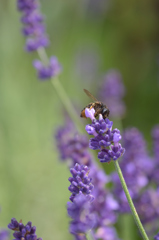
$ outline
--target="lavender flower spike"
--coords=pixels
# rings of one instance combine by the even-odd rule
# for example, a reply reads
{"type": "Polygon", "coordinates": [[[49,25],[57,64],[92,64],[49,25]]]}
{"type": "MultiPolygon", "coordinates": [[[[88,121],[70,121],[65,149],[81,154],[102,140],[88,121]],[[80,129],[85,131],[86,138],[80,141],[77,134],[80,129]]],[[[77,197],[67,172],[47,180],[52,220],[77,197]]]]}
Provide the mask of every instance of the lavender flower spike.
{"type": "Polygon", "coordinates": [[[79,194],[75,196],[73,202],[68,202],[67,204],[67,208],[68,214],[72,219],[72,221],[70,223],[70,233],[72,233],[75,237],[75,239],[85,240],[86,239],[85,234],[94,227],[95,223],[95,216],[92,212],[91,214],[90,211],[91,204],[87,196],[80,192],[79,194]]]}
{"type": "Polygon", "coordinates": [[[98,153],[98,158],[99,158],[101,162],[110,162],[111,160],[115,160],[114,161],[118,159],[124,154],[125,150],[121,145],[119,142],[121,139],[120,131],[117,129],[112,130],[112,128],[113,122],[108,119],[109,118],[103,119],[103,115],[99,114],[99,120],[93,118],[95,110],[93,108],[88,111],[86,110],[85,114],[92,120],[92,124],[87,125],[85,129],[89,135],[94,135],[94,138],[91,138],[89,142],[89,147],[94,150],[100,150],[98,153]]]}
{"type": "Polygon", "coordinates": [[[69,189],[70,192],[72,192],[70,199],[73,203],[75,196],[81,192],[87,196],[89,197],[90,201],[93,201],[94,199],[94,197],[90,194],[94,187],[92,183],[91,184],[92,179],[88,177],[89,170],[87,166],[81,165],[80,166],[77,162],[74,167],[75,168],[71,168],[70,171],[72,175],[73,176],[69,178],[69,180],[71,183],[71,184],[68,189],[69,189]]]}
{"type": "MultiPolygon", "coordinates": [[[[27,37],[25,49],[29,52],[37,51],[40,52],[40,49],[47,47],[49,44],[49,40],[46,34],[44,22],[43,24],[44,17],[40,12],[40,7],[39,0],[17,0],[17,4],[18,10],[22,12],[22,16],[21,21],[24,25],[22,31],[24,36],[27,37]]],[[[61,67],[56,57],[52,56],[49,61],[48,59],[48,63],[49,64],[45,65],[41,61],[37,60],[34,61],[33,65],[36,69],[38,74],[38,78],[43,80],[48,79],[57,75],[61,72],[61,67]]]]}
{"type": "Polygon", "coordinates": [[[34,226],[32,226],[32,222],[29,222],[24,226],[21,220],[19,223],[15,218],[12,218],[11,221],[12,222],[8,224],[8,228],[14,231],[13,235],[14,239],[15,240],[23,239],[24,240],[42,240],[42,238],[37,238],[37,235],[35,234],[36,230],[36,227],[34,226]]]}
{"type": "Polygon", "coordinates": [[[23,15],[22,16],[21,21],[24,25],[22,32],[24,36],[28,37],[28,38],[26,42],[26,46],[25,48],[28,52],[35,51],[42,47],[46,47],[49,45],[49,41],[45,31],[45,27],[43,21],[44,17],[42,15],[39,10],[39,1],[37,0],[27,1],[29,0],[17,0],[17,6],[18,10],[22,12],[23,15]]]}

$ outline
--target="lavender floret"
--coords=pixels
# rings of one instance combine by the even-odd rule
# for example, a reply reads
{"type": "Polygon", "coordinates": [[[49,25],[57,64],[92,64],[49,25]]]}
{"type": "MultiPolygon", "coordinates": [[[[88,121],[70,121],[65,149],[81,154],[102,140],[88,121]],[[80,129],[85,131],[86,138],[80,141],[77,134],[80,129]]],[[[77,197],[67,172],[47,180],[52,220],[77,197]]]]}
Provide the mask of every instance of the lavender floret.
{"type": "Polygon", "coordinates": [[[8,224],[8,228],[12,230],[18,229],[19,225],[18,221],[14,218],[12,218],[11,221],[12,222],[8,224]]]}
{"type": "Polygon", "coordinates": [[[16,240],[22,239],[25,240],[42,240],[42,238],[37,238],[36,231],[36,227],[34,226],[32,226],[32,222],[29,221],[25,226],[23,225],[22,221],[18,222],[15,218],[12,218],[11,221],[12,222],[8,224],[8,228],[14,231],[13,235],[15,239],[16,240]]]}
{"type": "Polygon", "coordinates": [[[75,168],[71,168],[70,171],[72,175],[73,176],[69,178],[69,180],[71,183],[71,184],[68,189],[69,189],[70,192],[72,192],[70,199],[73,203],[75,196],[81,192],[89,197],[92,202],[94,199],[94,198],[90,193],[92,192],[93,188],[94,187],[92,183],[91,184],[92,179],[88,177],[89,170],[87,166],[81,165],[80,165],[76,163],[74,167],[75,168]]]}

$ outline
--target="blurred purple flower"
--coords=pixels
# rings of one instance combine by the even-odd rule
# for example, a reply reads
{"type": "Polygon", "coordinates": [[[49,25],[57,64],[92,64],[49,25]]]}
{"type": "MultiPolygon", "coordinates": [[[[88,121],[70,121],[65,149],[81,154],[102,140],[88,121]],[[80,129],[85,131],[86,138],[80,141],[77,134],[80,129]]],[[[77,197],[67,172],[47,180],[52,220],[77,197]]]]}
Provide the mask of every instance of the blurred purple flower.
{"type": "Polygon", "coordinates": [[[5,229],[0,229],[0,240],[9,240],[9,231],[5,229]]]}
{"type": "MultiPolygon", "coordinates": [[[[156,227],[155,224],[159,218],[159,187],[157,190],[152,188],[147,188],[135,201],[135,206],[137,211],[139,215],[141,220],[145,225],[146,227],[146,224],[149,225],[151,224],[151,228],[154,229],[153,231],[157,230],[154,228],[156,227]]],[[[157,227],[158,229],[158,226],[157,227]]]]}
{"type": "Polygon", "coordinates": [[[70,223],[70,234],[71,232],[74,236],[75,234],[75,239],[85,239],[85,234],[94,227],[95,221],[95,215],[91,213],[90,212],[90,208],[91,204],[87,196],[81,192],[77,195],[76,195],[73,201],[74,202],[68,202],[67,204],[67,208],[68,214],[72,219],[72,221],[70,223]]]}
{"type": "Polygon", "coordinates": [[[117,234],[115,228],[111,227],[102,227],[98,228],[98,229],[95,235],[95,239],[110,240],[119,240],[119,237],[118,239],[117,234]]]}
{"type": "MultiPolygon", "coordinates": [[[[22,12],[22,16],[21,21],[24,26],[22,31],[24,36],[27,37],[25,48],[27,52],[37,51],[48,46],[49,44],[49,40],[45,30],[44,19],[43,15],[40,12],[40,5],[38,0],[17,0],[17,6],[19,11],[22,12]]],[[[57,75],[61,72],[61,67],[56,57],[52,56],[49,61],[48,65],[46,65],[40,61],[39,60],[35,60],[33,64],[36,69],[38,73],[38,78],[43,80],[48,79],[57,75]]]]}
{"type": "MultiPolygon", "coordinates": [[[[130,128],[132,129],[127,129],[123,134],[123,145],[126,150],[126,151],[121,161],[120,165],[121,169],[129,190],[131,196],[134,201],[139,195],[142,190],[147,186],[149,182],[149,178],[151,175],[153,168],[153,163],[148,154],[146,150],[146,145],[143,137],[141,133],[135,128],[130,128]]],[[[130,211],[124,192],[121,186],[121,184],[117,175],[117,173],[113,173],[112,175],[112,179],[114,184],[114,193],[118,200],[120,205],[120,209],[123,213],[124,212],[130,211]]]]}
{"type": "Polygon", "coordinates": [[[22,32],[23,32],[24,36],[27,36],[28,38],[26,42],[26,50],[30,52],[31,51],[35,51],[39,48],[43,47],[47,47],[49,45],[49,41],[47,35],[46,37],[45,27],[43,21],[44,17],[42,15],[39,10],[40,9],[39,2],[38,0],[34,0],[30,1],[26,0],[17,0],[17,4],[18,10],[22,12],[23,16],[22,15],[21,21],[24,25],[22,32]]]}
{"type": "Polygon", "coordinates": [[[110,111],[110,116],[113,117],[118,117],[122,118],[125,113],[125,105],[122,99],[125,95],[125,88],[123,84],[122,77],[119,71],[115,70],[109,70],[106,75],[105,74],[104,80],[99,93],[99,98],[102,102],[106,103],[110,111]]]}
{"type": "Polygon", "coordinates": [[[89,147],[94,150],[100,150],[98,153],[98,157],[100,160],[100,162],[110,162],[111,160],[115,160],[114,161],[118,159],[124,154],[125,150],[121,145],[122,144],[118,143],[121,139],[120,131],[117,129],[112,130],[113,121],[112,123],[108,118],[104,119],[103,118],[101,114],[99,114],[99,120],[95,119],[94,115],[95,111],[93,108],[91,109],[86,108],[85,111],[86,116],[90,118],[92,120],[92,124],[90,124],[86,125],[86,130],[89,135],[94,135],[94,138],[91,138],[89,142],[89,147]]]}
{"type": "Polygon", "coordinates": [[[155,234],[154,240],[159,240],[159,232],[156,236],[155,234]]]}
{"type": "Polygon", "coordinates": [[[37,71],[38,75],[38,78],[43,80],[48,79],[57,75],[61,72],[61,66],[58,61],[56,57],[51,57],[50,60],[49,65],[45,66],[40,60],[35,60],[33,63],[33,65],[37,71]]]}
{"type": "Polygon", "coordinates": [[[59,127],[59,129],[57,129],[56,135],[55,135],[57,147],[59,151],[61,161],[70,161],[70,164],[72,167],[77,163],[85,165],[90,166],[92,161],[92,157],[88,151],[89,142],[87,137],[83,135],[78,134],[75,129],[72,123],[68,121],[67,121],[64,127],[59,127]]]}
{"type": "Polygon", "coordinates": [[[77,162],[74,167],[75,168],[71,168],[70,171],[72,175],[73,176],[69,178],[69,180],[71,184],[68,189],[72,194],[70,198],[70,199],[73,203],[74,197],[80,193],[78,192],[81,192],[87,196],[87,198],[88,196],[91,202],[92,200],[93,202],[94,198],[91,194],[92,191],[94,186],[93,186],[92,182],[91,184],[92,179],[88,177],[89,173],[89,169],[88,167],[84,165],[79,165],[77,162]]]}
{"type": "Polygon", "coordinates": [[[157,185],[158,187],[159,185],[159,125],[157,125],[153,128],[152,133],[153,144],[154,158],[154,167],[152,175],[152,179],[157,185]]]}
{"type": "Polygon", "coordinates": [[[154,155],[155,159],[159,162],[159,125],[157,125],[153,128],[152,133],[153,144],[154,150],[154,155]]]}
{"type": "Polygon", "coordinates": [[[117,213],[119,206],[119,205],[115,199],[114,198],[112,194],[110,194],[109,190],[104,189],[104,187],[102,188],[98,188],[98,184],[96,188],[95,186],[94,189],[92,193],[95,198],[91,206],[91,212],[95,214],[96,218],[96,222],[95,226],[98,230],[99,227],[109,226],[116,223],[117,219],[117,213]]]}
{"type": "Polygon", "coordinates": [[[12,218],[11,221],[12,222],[8,224],[8,228],[14,231],[13,236],[15,239],[16,240],[22,239],[25,240],[42,240],[42,238],[37,238],[37,235],[35,234],[36,230],[36,228],[34,225],[32,228],[32,222],[29,222],[24,226],[21,220],[18,224],[18,221],[14,218],[12,218]]]}

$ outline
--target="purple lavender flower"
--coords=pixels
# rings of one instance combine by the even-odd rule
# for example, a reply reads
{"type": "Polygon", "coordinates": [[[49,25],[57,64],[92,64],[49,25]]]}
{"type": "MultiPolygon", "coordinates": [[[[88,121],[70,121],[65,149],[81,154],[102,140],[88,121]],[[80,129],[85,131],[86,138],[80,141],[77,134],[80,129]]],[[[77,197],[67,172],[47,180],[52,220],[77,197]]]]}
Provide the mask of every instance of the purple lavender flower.
{"type": "Polygon", "coordinates": [[[125,113],[125,105],[122,100],[125,94],[125,88],[123,84],[121,75],[119,71],[115,70],[109,70],[105,76],[104,79],[103,83],[101,87],[100,93],[100,97],[99,97],[102,101],[106,103],[110,110],[110,116],[113,117],[119,117],[121,118],[125,113]]]}
{"type": "MultiPolygon", "coordinates": [[[[46,36],[45,26],[43,22],[44,21],[44,17],[43,16],[40,12],[40,5],[38,0],[17,0],[17,4],[18,10],[22,12],[22,16],[21,21],[22,22],[24,26],[22,31],[24,36],[27,37],[26,44],[25,48],[27,52],[37,51],[48,46],[49,44],[49,40],[47,34],[46,36]]],[[[51,57],[47,65],[38,60],[35,60],[33,64],[36,69],[38,74],[38,78],[43,80],[48,79],[57,75],[61,72],[61,67],[56,57],[52,56],[54,57],[51,57]]]]}
{"type": "Polygon", "coordinates": [[[159,240],[159,232],[156,236],[155,234],[154,240],[159,240]]]}
{"type": "Polygon", "coordinates": [[[112,123],[108,118],[104,119],[103,118],[101,114],[99,114],[99,120],[95,119],[94,115],[95,111],[93,108],[91,109],[86,108],[85,113],[86,117],[88,117],[92,120],[92,124],[90,124],[86,125],[86,130],[89,135],[94,135],[94,138],[91,138],[89,142],[89,147],[94,150],[100,150],[98,153],[98,157],[100,160],[100,162],[109,162],[112,160],[116,160],[120,158],[124,153],[125,149],[123,148],[119,142],[121,139],[120,131],[117,129],[112,130],[113,121],[112,123]]]}
{"type": "Polygon", "coordinates": [[[154,147],[154,155],[156,160],[159,161],[159,125],[157,125],[153,128],[152,132],[152,136],[154,147]]]}
{"type": "Polygon", "coordinates": [[[72,125],[70,121],[66,121],[66,125],[63,127],[61,127],[57,130],[55,138],[56,138],[57,147],[59,151],[60,155],[60,159],[63,161],[70,161],[70,164],[72,167],[77,163],[89,166],[92,164],[92,157],[88,151],[89,142],[87,137],[83,135],[79,135],[74,128],[73,123],[72,125]]]}
{"type": "Polygon", "coordinates": [[[38,74],[38,78],[43,80],[48,79],[57,75],[61,72],[61,66],[58,61],[56,57],[51,57],[50,60],[49,65],[45,66],[40,60],[35,60],[33,63],[33,65],[36,69],[38,74]]]}
{"type": "Polygon", "coordinates": [[[105,240],[109,239],[110,240],[119,240],[119,237],[118,239],[117,234],[115,228],[111,227],[102,227],[98,228],[98,229],[95,235],[95,239],[100,239],[105,240]]]}
{"type": "Polygon", "coordinates": [[[67,204],[67,208],[68,214],[72,219],[72,221],[70,223],[70,234],[71,232],[74,236],[75,234],[76,239],[85,239],[85,234],[94,227],[95,223],[95,215],[90,213],[90,210],[91,204],[88,198],[89,197],[85,195],[81,192],[77,195],[76,195],[73,201],[74,202],[68,202],[67,204]]]}
{"type": "MultiPolygon", "coordinates": [[[[119,206],[117,202],[111,194],[106,190],[105,185],[110,181],[110,177],[107,176],[105,172],[97,167],[93,158],[90,154],[88,150],[88,139],[84,136],[75,133],[73,126],[70,121],[64,127],[60,127],[57,132],[56,137],[57,144],[61,157],[63,161],[70,161],[70,166],[74,166],[76,162],[80,164],[84,164],[89,166],[89,177],[92,178],[92,183],[94,187],[91,194],[95,197],[94,201],[90,204],[90,213],[95,215],[95,229],[92,230],[93,236],[100,226],[108,226],[113,224],[117,221],[117,216],[116,212],[118,211],[119,206]]],[[[76,239],[85,239],[85,235],[81,235],[76,236],[76,239]]]]}
{"type": "Polygon", "coordinates": [[[73,202],[74,199],[77,194],[79,194],[79,192],[81,192],[86,195],[89,196],[91,202],[92,200],[93,202],[94,198],[90,193],[92,192],[93,188],[94,187],[92,183],[91,184],[92,179],[88,177],[89,171],[88,167],[83,165],[79,165],[77,162],[74,167],[75,168],[71,168],[70,171],[72,175],[73,176],[69,178],[69,180],[71,183],[71,184],[68,189],[69,189],[70,192],[72,192],[72,194],[70,198],[71,201],[73,202]]]}
{"type": "Polygon", "coordinates": [[[0,229],[0,240],[9,240],[9,231],[8,231],[5,229],[0,229]]]}
{"type": "Polygon", "coordinates": [[[159,125],[157,125],[153,128],[152,133],[153,144],[154,156],[154,168],[153,168],[151,180],[153,180],[157,185],[158,187],[159,185],[159,173],[158,175],[159,171],[159,125]]]}
{"type": "Polygon", "coordinates": [[[150,234],[154,233],[158,227],[158,223],[157,221],[159,218],[159,200],[158,202],[159,196],[159,188],[157,189],[149,188],[141,194],[135,201],[135,206],[138,213],[143,224],[147,227],[150,234]]]}
{"type": "Polygon", "coordinates": [[[90,168],[90,170],[89,174],[92,178],[92,182],[94,186],[94,188],[92,192],[93,197],[94,195],[94,200],[92,204],[91,205],[91,212],[95,214],[96,218],[96,226],[95,224],[96,229],[97,229],[102,226],[109,226],[115,223],[117,219],[117,215],[116,213],[118,210],[119,206],[117,202],[109,191],[109,190],[105,188],[105,185],[110,182],[111,179],[102,171],[104,170],[99,169],[96,165],[92,165],[90,168]]]}
{"type": "MultiPolygon", "coordinates": [[[[148,156],[148,154],[146,150],[146,145],[143,137],[141,133],[135,128],[130,128],[132,129],[127,129],[123,134],[123,145],[126,150],[126,151],[121,161],[120,165],[121,169],[129,190],[131,196],[134,202],[139,195],[142,190],[147,186],[149,182],[149,178],[151,175],[153,168],[153,163],[152,159],[148,156]]],[[[112,180],[114,184],[114,193],[118,200],[119,200],[120,208],[121,211],[124,212],[130,211],[125,195],[118,177],[117,173],[113,173],[112,176],[112,180]]]]}
{"type": "Polygon", "coordinates": [[[8,228],[14,231],[13,235],[15,239],[16,240],[22,239],[25,240],[42,240],[42,238],[37,238],[37,235],[35,234],[36,230],[36,228],[34,225],[32,228],[32,222],[29,222],[24,226],[21,220],[19,223],[15,218],[12,218],[11,221],[12,222],[8,224],[8,228]]]}
{"type": "Polygon", "coordinates": [[[92,192],[95,199],[92,204],[91,207],[91,212],[95,214],[96,216],[96,221],[95,226],[97,229],[103,226],[109,226],[116,223],[117,219],[117,212],[119,208],[119,204],[117,202],[114,198],[112,194],[109,193],[109,191],[103,188],[97,189],[99,188],[94,188],[93,192],[92,192]]]}
{"type": "Polygon", "coordinates": [[[24,36],[27,36],[28,38],[26,42],[26,50],[30,52],[30,51],[34,51],[39,49],[37,48],[46,47],[49,45],[49,41],[47,35],[46,37],[45,27],[43,21],[44,17],[42,15],[39,10],[39,1],[37,0],[27,1],[29,0],[17,0],[17,4],[18,10],[22,12],[23,16],[22,16],[21,20],[24,25],[22,32],[23,32],[24,36]]]}

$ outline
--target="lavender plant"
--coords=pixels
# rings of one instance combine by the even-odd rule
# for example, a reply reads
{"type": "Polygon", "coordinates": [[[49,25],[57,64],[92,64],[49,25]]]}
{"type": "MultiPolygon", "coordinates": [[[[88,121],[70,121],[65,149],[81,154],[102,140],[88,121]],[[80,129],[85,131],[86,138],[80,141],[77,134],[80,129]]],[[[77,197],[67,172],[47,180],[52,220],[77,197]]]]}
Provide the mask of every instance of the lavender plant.
{"type": "Polygon", "coordinates": [[[77,128],[80,129],[81,124],[74,109],[70,100],[61,84],[57,77],[57,76],[61,71],[61,66],[55,56],[50,57],[50,60],[46,53],[45,49],[50,43],[49,39],[46,33],[46,29],[44,23],[44,17],[40,11],[40,5],[39,0],[17,0],[17,6],[18,10],[22,13],[21,21],[23,25],[22,33],[27,38],[25,46],[25,50],[28,52],[38,51],[37,52],[41,60],[34,60],[33,65],[37,71],[37,75],[39,79],[44,80],[48,79],[52,79],[51,81],[58,95],[66,109],[70,117],[75,123],[77,128]]]}
{"type": "MultiPolygon", "coordinates": [[[[64,128],[59,130],[56,137],[63,162],[64,160],[71,159],[71,167],[70,171],[73,176],[69,178],[70,184],[69,189],[72,194],[70,198],[71,202],[68,202],[67,207],[68,215],[73,219],[70,223],[70,232],[74,235],[75,239],[86,239],[86,235],[90,230],[92,239],[119,240],[113,225],[117,220],[117,211],[127,212],[128,206],[122,191],[121,186],[115,174],[109,177],[98,167],[88,150],[88,142],[87,138],[76,133],[73,137],[69,135],[72,127],[70,125],[68,129],[64,128]],[[114,191],[111,193],[105,188],[105,184],[111,180],[115,183],[114,191]],[[113,196],[118,196],[117,201],[113,196]]],[[[118,142],[122,139],[119,129],[112,129],[113,122],[108,119],[103,119],[102,114],[97,121],[94,116],[95,110],[86,108],[85,113],[86,117],[91,119],[92,123],[86,126],[86,132],[94,137],[89,140],[89,148],[93,150],[98,150],[98,159],[103,163],[113,161],[115,166],[134,218],[138,226],[143,239],[148,240],[146,233],[141,223],[134,206],[131,197],[138,200],[138,196],[141,192],[142,188],[147,187],[150,178],[157,184],[157,171],[154,178],[151,174],[153,167],[150,159],[147,153],[141,136],[133,129],[130,134],[125,133],[125,138],[130,137],[130,149],[128,144],[125,148],[118,142]],[[123,156],[123,171],[130,187],[130,195],[128,190],[117,160],[123,156]],[[139,151],[135,147],[138,142],[141,144],[139,151]],[[138,184],[134,184],[134,174],[138,184]]],[[[41,60],[34,60],[33,65],[37,71],[38,78],[42,80],[51,79],[53,84],[70,116],[79,129],[79,119],[76,114],[68,97],[58,80],[57,76],[61,71],[61,66],[55,56],[48,58],[45,52],[45,48],[49,45],[49,40],[45,28],[43,15],[40,12],[40,5],[38,0],[17,0],[18,9],[22,12],[23,34],[27,38],[25,48],[29,52],[37,51],[41,60]]],[[[124,114],[125,109],[121,99],[124,95],[124,87],[122,86],[119,73],[114,72],[110,72],[107,76],[106,88],[108,91],[109,98],[114,105],[114,109],[120,109],[120,113],[124,114]],[[116,85],[118,89],[112,88],[111,84],[116,85]],[[116,98],[116,103],[111,99],[116,98]],[[109,81],[112,77],[113,81],[109,81]]],[[[139,206],[147,209],[147,215],[144,215],[143,221],[148,219],[150,222],[156,215],[155,210],[158,206],[155,200],[158,196],[158,191],[149,188],[138,201],[139,205],[137,208],[141,216],[143,213],[139,206]],[[148,202],[152,202],[151,208],[147,208],[148,202]]],[[[39,240],[42,238],[37,238],[36,231],[36,227],[32,227],[32,223],[28,222],[25,226],[20,222],[13,218],[8,226],[13,232],[14,239],[39,240]]],[[[153,130],[154,147],[156,166],[157,168],[159,134],[158,127],[153,130]]],[[[106,90],[103,87],[103,96],[105,97],[106,90]]],[[[116,113],[120,117],[116,110],[114,110],[114,117],[116,113]]],[[[154,239],[158,240],[158,234],[154,239]]]]}
{"type": "MultiPolygon", "coordinates": [[[[110,177],[105,174],[105,172],[98,167],[93,157],[88,150],[88,139],[84,136],[77,133],[73,125],[68,121],[65,127],[61,127],[57,130],[56,137],[57,145],[60,154],[60,158],[67,163],[73,168],[76,160],[78,164],[86,164],[89,168],[89,175],[92,179],[92,183],[94,187],[91,194],[95,197],[91,205],[90,210],[91,214],[95,215],[95,227],[91,230],[94,239],[105,239],[109,237],[108,239],[118,240],[117,234],[113,224],[117,222],[117,216],[116,212],[118,211],[119,207],[118,203],[110,192],[106,190],[105,185],[110,181],[110,177]],[[106,236],[103,235],[107,232],[106,236]]],[[[72,182],[72,177],[71,180],[72,182]]]]}
{"type": "MultiPolygon", "coordinates": [[[[27,0],[17,0],[17,6],[19,11],[22,12],[22,16],[21,21],[24,26],[23,27],[22,31],[23,35],[27,38],[25,46],[25,50],[29,52],[38,51],[39,51],[39,55],[49,44],[49,40],[46,34],[46,32],[44,22],[44,17],[40,12],[40,5],[38,0],[29,1],[27,0]]],[[[49,61],[46,58],[44,62],[38,61],[40,60],[35,60],[33,64],[35,68],[36,68],[38,73],[38,77],[41,79],[49,79],[54,76],[55,76],[60,72],[61,68],[56,58],[57,57],[51,57],[49,61]]]]}
{"type": "Polygon", "coordinates": [[[91,119],[92,120],[92,124],[86,126],[86,130],[90,135],[94,135],[95,141],[95,145],[92,145],[93,139],[90,139],[90,145],[89,143],[90,148],[94,149],[95,150],[99,149],[100,151],[98,154],[98,158],[99,158],[101,162],[108,162],[112,160],[114,160],[114,164],[120,180],[124,191],[126,196],[132,213],[135,221],[143,238],[143,239],[148,240],[148,237],[144,229],[136,211],[135,207],[133,203],[126,184],[117,160],[118,159],[124,154],[124,148],[122,148],[121,144],[118,143],[121,138],[120,132],[117,128],[113,133],[112,128],[112,124],[108,119],[104,120],[101,114],[99,114],[99,120],[96,120],[94,116],[95,111],[93,108],[91,109],[86,108],[85,113],[86,117],[91,119]],[[114,145],[110,144],[114,142],[114,145]],[[109,149],[107,148],[109,145],[109,149]]]}
{"type": "MultiPolygon", "coordinates": [[[[159,207],[157,199],[158,199],[158,182],[157,178],[158,161],[156,161],[156,155],[150,156],[147,150],[146,143],[142,135],[137,128],[131,128],[125,130],[123,134],[123,145],[127,150],[124,155],[120,163],[121,168],[125,179],[127,183],[129,191],[135,206],[142,222],[147,231],[150,236],[154,235],[154,233],[158,228],[157,220],[159,216],[159,207]]],[[[130,212],[130,211],[124,192],[121,187],[120,182],[116,173],[112,173],[112,179],[114,183],[114,193],[120,205],[120,212],[125,213],[130,212]]],[[[154,148],[156,146],[154,141],[154,148]]]]}
{"type": "MultiPolygon", "coordinates": [[[[125,147],[126,151],[121,161],[120,166],[122,170],[123,175],[128,186],[129,191],[132,199],[135,201],[143,191],[143,190],[149,183],[149,179],[153,170],[153,162],[151,158],[150,158],[146,149],[146,144],[144,139],[141,133],[135,128],[130,128],[132,129],[126,129],[123,134],[123,146],[125,147]]],[[[116,195],[118,200],[120,204],[120,211],[123,212],[129,212],[130,210],[124,193],[117,175],[118,174],[113,172],[112,177],[114,184],[114,194],[116,195]]]]}

